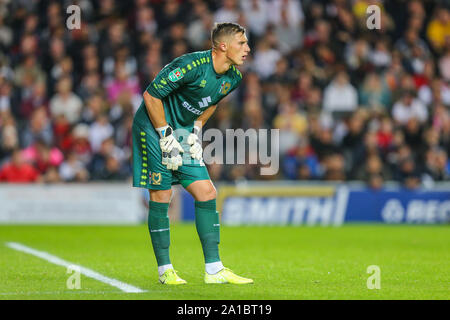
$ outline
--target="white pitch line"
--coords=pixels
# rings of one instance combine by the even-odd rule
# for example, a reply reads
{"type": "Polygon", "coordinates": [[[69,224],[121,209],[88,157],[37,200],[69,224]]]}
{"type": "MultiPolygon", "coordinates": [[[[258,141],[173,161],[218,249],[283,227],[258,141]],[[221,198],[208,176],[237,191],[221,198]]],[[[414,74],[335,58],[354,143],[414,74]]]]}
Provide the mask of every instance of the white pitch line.
{"type": "Polygon", "coordinates": [[[51,254],[28,247],[19,243],[13,242],[7,242],[5,245],[13,249],[33,255],[45,260],[51,263],[62,266],[66,267],[79,267],[80,273],[86,276],[102,282],[117,288],[125,292],[130,293],[142,293],[146,291],[134,286],[127,284],[115,279],[107,277],[97,272],[79,265],[71,263],[51,254]]]}

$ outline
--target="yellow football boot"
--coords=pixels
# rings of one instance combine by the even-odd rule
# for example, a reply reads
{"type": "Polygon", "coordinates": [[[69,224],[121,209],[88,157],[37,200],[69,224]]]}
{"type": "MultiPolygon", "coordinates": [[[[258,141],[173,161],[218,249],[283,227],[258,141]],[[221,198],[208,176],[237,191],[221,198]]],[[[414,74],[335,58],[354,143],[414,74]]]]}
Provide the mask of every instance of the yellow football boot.
{"type": "Polygon", "coordinates": [[[226,268],[225,268],[215,274],[209,274],[205,272],[205,277],[204,279],[205,283],[209,284],[213,283],[218,284],[224,284],[228,283],[233,284],[252,284],[254,280],[242,277],[241,277],[233,273],[230,269],[226,268]]]}
{"type": "Polygon", "coordinates": [[[159,277],[159,281],[163,284],[171,285],[175,285],[186,284],[187,282],[179,277],[174,269],[168,269],[159,277]]]}

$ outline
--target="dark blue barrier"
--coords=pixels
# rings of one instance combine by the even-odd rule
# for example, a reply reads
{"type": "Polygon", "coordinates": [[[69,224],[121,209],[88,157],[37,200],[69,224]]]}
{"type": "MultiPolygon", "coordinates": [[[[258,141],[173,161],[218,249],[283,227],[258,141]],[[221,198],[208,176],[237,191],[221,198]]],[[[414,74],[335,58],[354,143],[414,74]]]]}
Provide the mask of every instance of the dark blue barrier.
{"type": "Polygon", "coordinates": [[[345,219],[345,222],[357,222],[361,221],[368,222],[403,223],[444,223],[449,222],[450,212],[450,191],[418,191],[401,190],[397,191],[350,191],[348,201],[345,219]]]}

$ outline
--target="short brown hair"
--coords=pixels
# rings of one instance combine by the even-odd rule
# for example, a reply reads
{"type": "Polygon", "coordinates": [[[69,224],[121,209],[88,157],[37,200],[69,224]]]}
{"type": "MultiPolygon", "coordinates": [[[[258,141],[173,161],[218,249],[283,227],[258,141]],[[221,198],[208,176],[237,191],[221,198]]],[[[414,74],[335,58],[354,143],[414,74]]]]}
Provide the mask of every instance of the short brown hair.
{"type": "Polygon", "coordinates": [[[245,33],[245,28],[238,24],[234,23],[225,22],[223,23],[215,23],[215,24],[211,32],[211,40],[213,48],[216,48],[219,44],[220,43],[220,39],[224,36],[228,36],[233,35],[239,33],[245,33]]]}

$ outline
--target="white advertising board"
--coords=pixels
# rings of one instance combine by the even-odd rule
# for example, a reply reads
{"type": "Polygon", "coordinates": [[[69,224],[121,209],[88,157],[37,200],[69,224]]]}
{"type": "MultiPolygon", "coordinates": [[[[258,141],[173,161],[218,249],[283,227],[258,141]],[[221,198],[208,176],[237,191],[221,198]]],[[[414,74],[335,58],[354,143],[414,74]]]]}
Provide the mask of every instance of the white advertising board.
{"type": "Polygon", "coordinates": [[[141,189],[133,188],[128,184],[63,184],[41,185],[0,184],[0,224],[132,224],[141,223],[145,218],[145,209],[143,203],[141,189]]]}

